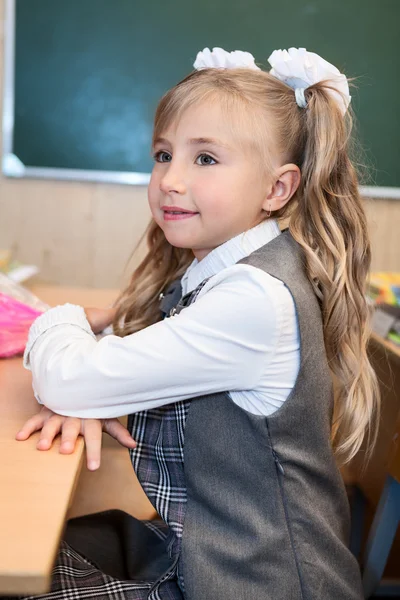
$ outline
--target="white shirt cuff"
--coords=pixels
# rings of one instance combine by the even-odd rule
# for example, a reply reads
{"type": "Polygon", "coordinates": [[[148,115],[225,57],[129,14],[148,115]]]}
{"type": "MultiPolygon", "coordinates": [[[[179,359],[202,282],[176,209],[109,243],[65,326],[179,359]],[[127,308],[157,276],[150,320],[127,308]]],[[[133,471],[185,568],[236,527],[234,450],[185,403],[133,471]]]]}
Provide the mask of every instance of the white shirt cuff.
{"type": "Polygon", "coordinates": [[[31,370],[30,361],[30,353],[37,340],[41,336],[48,330],[58,325],[75,325],[83,330],[96,339],[88,321],[83,307],[67,303],[61,306],[57,306],[48,310],[37,318],[33,323],[29,331],[28,339],[23,358],[23,364],[25,368],[31,370]]]}

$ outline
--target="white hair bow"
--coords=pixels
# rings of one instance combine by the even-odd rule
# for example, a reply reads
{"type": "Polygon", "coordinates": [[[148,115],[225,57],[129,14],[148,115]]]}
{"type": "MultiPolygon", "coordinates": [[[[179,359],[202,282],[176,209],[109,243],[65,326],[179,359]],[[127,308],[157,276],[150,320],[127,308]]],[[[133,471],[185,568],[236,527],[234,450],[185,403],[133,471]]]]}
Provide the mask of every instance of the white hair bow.
{"type": "Polygon", "coordinates": [[[306,101],[304,95],[304,90],[311,85],[325,80],[329,81],[331,86],[336,89],[327,88],[327,92],[332,95],[337,102],[343,115],[345,113],[351,100],[347,78],[333,65],[325,60],[317,54],[308,51],[304,48],[291,48],[288,50],[275,50],[268,59],[271,66],[270,74],[287,84],[295,90],[297,104],[302,107],[306,107],[306,101]]]}
{"type": "Polygon", "coordinates": [[[256,70],[261,70],[255,63],[254,58],[251,53],[237,50],[236,51],[228,52],[216,46],[211,52],[208,47],[198,53],[196,59],[193,65],[196,70],[207,68],[248,68],[256,70]]]}

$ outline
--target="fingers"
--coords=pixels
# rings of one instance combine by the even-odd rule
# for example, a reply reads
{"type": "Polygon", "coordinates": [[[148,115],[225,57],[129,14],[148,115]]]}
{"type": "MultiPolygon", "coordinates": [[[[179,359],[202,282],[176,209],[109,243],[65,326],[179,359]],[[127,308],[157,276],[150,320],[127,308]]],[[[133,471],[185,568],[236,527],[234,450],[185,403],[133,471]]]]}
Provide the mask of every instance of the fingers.
{"type": "Polygon", "coordinates": [[[43,407],[39,413],[30,418],[16,435],[16,439],[21,441],[29,438],[32,433],[41,430],[40,437],[36,447],[40,450],[47,450],[51,447],[55,437],[61,432],[61,436],[60,453],[66,454],[70,454],[74,451],[77,439],[81,432],[84,437],[86,446],[87,460],[88,468],[95,471],[100,465],[100,460],[102,436],[102,421],[97,419],[80,419],[72,417],[65,417],[52,412],[49,408],[43,407]]]}
{"type": "Polygon", "coordinates": [[[87,465],[89,470],[97,470],[100,465],[102,438],[102,428],[123,446],[129,448],[134,448],[138,445],[118,419],[107,419],[103,422],[99,419],[81,419],[70,417],[65,417],[54,413],[44,406],[39,413],[30,418],[16,435],[16,440],[27,440],[33,432],[41,430],[40,438],[37,444],[37,450],[49,450],[56,436],[61,432],[61,438],[60,453],[69,454],[74,451],[77,439],[80,434],[84,436],[87,458],[87,465]]]}
{"type": "Polygon", "coordinates": [[[61,430],[64,418],[63,416],[53,413],[46,421],[43,426],[41,431],[40,438],[37,444],[37,449],[42,450],[48,450],[51,446],[55,438],[61,430]]]}
{"type": "Polygon", "coordinates": [[[115,439],[123,446],[129,448],[135,448],[137,445],[136,441],[132,438],[128,430],[122,425],[118,419],[114,418],[115,419],[106,419],[104,423],[103,428],[107,433],[115,439]]]}
{"type": "Polygon", "coordinates": [[[87,464],[88,470],[95,470],[99,468],[100,464],[102,437],[102,422],[98,419],[83,419],[83,433],[86,446],[87,464]]]}
{"type": "Polygon", "coordinates": [[[67,417],[64,422],[62,426],[62,432],[60,449],[60,453],[69,454],[73,452],[75,447],[76,441],[80,434],[81,424],[81,420],[77,418],[67,417]]]}
{"type": "Polygon", "coordinates": [[[41,429],[46,421],[52,413],[50,410],[45,407],[43,407],[40,412],[36,414],[29,419],[25,423],[20,430],[16,435],[16,439],[20,441],[25,440],[29,438],[31,434],[41,429]]]}

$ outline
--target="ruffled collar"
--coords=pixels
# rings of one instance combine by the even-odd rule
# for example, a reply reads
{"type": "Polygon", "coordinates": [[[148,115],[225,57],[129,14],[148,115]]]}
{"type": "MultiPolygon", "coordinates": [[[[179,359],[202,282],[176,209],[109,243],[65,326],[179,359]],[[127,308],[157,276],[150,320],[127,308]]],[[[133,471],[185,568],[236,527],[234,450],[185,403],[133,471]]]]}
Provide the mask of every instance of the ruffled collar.
{"type": "Polygon", "coordinates": [[[270,219],[264,221],[253,228],[236,236],[213,250],[200,262],[195,258],[184,274],[181,281],[183,294],[186,294],[194,289],[206,278],[216,274],[223,269],[233,265],[240,260],[258,249],[269,242],[280,234],[280,230],[276,220],[270,219]]]}

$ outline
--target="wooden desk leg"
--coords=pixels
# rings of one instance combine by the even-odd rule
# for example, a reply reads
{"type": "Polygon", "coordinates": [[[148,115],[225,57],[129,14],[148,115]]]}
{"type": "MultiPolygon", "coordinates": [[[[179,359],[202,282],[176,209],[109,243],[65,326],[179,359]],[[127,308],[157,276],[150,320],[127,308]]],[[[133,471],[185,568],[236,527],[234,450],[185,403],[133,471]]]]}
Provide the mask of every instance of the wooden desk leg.
{"type": "Polygon", "coordinates": [[[363,575],[363,586],[365,598],[369,598],[377,589],[381,580],[387,560],[400,519],[400,483],[388,475],[376,512],[367,541],[365,556],[363,575]]]}

